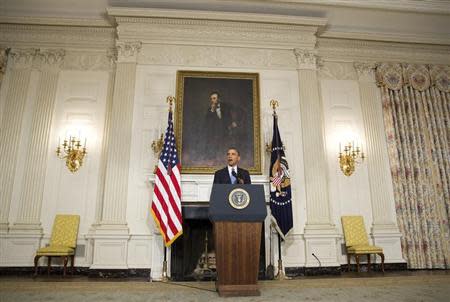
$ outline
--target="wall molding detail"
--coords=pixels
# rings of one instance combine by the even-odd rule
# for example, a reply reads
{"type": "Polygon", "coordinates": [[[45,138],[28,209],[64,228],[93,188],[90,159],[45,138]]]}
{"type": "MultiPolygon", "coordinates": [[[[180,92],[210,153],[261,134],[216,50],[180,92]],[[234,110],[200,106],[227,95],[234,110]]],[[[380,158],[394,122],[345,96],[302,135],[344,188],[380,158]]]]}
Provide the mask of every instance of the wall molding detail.
{"type": "Polygon", "coordinates": [[[112,47],[114,43],[115,28],[111,27],[91,27],[69,26],[55,26],[43,25],[21,24],[0,24],[0,31],[2,34],[0,37],[0,45],[11,47],[33,47],[37,48],[41,47],[58,48],[73,48],[102,49],[112,47]]]}
{"type": "Polygon", "coordinates": [[[181,44],[209,46],[213,45],[220,46],[230,46],[283,49],[302,48],[313,49],[316,43],[316,33],[318,29],[326,24],[326,19],[322,18],[285,16],[277,15],[216,12],[195,12],[195,20],[192,16],[194,12],[179,10],[139,9],[112,7],[107,10],[109,15],[114,18],[118,24],[117,31],[120,40],[129,41],[141,41],[145,43],[181,44]]]}
{"type": "Polygon", "coordinates": [[[318,45],[317,43],[318,55],[325,61],[337,61],[352,62],[356,61],[369,62],[401,62],[439,64],[450,64],[450,46],[442,45],[434,45],[407,43],[386,42],[344,39],[318,38],[318,45]]]}

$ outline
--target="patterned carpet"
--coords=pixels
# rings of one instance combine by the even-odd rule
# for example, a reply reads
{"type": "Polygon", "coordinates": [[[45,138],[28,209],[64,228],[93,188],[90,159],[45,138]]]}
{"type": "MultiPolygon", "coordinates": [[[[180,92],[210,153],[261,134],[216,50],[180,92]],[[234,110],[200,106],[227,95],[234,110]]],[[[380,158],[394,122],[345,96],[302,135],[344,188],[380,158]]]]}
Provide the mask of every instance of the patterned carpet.
{"type": "Polygon", "coordinates": [[[335,301],[381,301],[385,302],[418,301],[450,301],[450,272],[443,271],[436,273],[421,273],[417,274],[365,276],[364,274],[340,277],[307,277],[300,279],[281,281],[260,281],[261,296],[257,297],[225,298],[220,298],[214,290],[214,282],[178,282],[168,283],[120,280],[112,281],[101,279],[89,279],[85,277],[69,277],[64,280],[58,276],[42,277],[35,279],[28,277],[0,277],[0,302],[19,301],[23,302],[32,301],[151,301],[185,302],[242,301],[335,301]]]}

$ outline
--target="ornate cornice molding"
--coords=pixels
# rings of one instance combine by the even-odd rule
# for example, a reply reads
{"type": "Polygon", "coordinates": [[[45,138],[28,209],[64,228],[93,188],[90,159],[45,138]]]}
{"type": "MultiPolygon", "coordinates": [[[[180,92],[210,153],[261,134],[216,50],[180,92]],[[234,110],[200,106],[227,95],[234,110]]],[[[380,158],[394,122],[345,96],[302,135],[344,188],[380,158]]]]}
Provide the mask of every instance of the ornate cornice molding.
{"type": "Polygon", "coordinates": [[[117,31],[119,39],[123,41],[140,41],[144,43],[215,46],[290,49],[297,48],[306,48],[313,49],[316,42],[316,34],[319,27],[324,25],[327,20],[320,18],[308,18],[304,20],[300,17],[267,15],[263,14],[249,14],[214,12],[189,12],[178,10],[132,9],[119,8],[113,8],[107,11],[113,16],[118,24],[117,31]],[[164,14],[167,10],[170,13],[164,14]]]}
{"type": "Polygon", "coordinates": [[[139,64],[178,66],[207,67],[215,66],[213,67],[248,68],[252,68],[296,70],[296,60],[291,50],[277,49],[258,49],[238,47],[204,46],[200,47],[191,45],[172,45],[168,46],[163,44],[144,44],[139,54],[138,59],[139,64]]]}
{"type": "MultiPolygon", "coordinates": [[[[409,0],[394,1],[390,0],[365,0],[361,1],[349,0],[319,0],[321,1],[313,0],[282,0],[277,2],[297,3],[310,4],[317,4],[331,6],[336,6],[366,8],[401,11],[406,12],[424,13],[443,14],[450,14],[450,2],[439,0],[429,0],[425,1],[409,0]]],[[[276,2],[273,0],[269,0],[269,2],[276,2]]]]}
{"type": "Polygon", "coordinates": [[[392,62],[407,61],[413,63],[444,64],[450,64],[450,46],[440,45],[432,45],[408,43],[400,43],[382,42],[358,40],[320,38],[318,38],[318,55],[325,61],[365,62],[392,62]]]}
{"type": "Polygon", "coordinates": [[[390,10],[409,12],[424,13],[446,14],[450,14],[450,2],[439,0],[429,0],[425,1],[409,0],[394,1],[390,0],[366,0],[362,1],[346,0],[282,0],[280,1],[270,0],[267,2],[283,2],[287,3],[310,4],[347,7],[390,10]]]}
{"type": "Polygon", "coordinates": [[[116,43],[117,55],[117,62],[137,62],[137,56],[140,51],[142,47],[142,43],[137,41],[138,42],[127,42],[117,41],[116,43]]]}
{"type": "Polygon", "coordinates": [[[321,79],[334,80],[358,80],[357,73],[352,63],[348,62],[347,63],[343,62],[335,62],[327,61],[322,64],[319,69],[319,76],[321,79]]]}
{"type": "Polygon", "coordinates": [[[11,47],[22,48],[34,47],[35,48],[43,47],[56,48],[74,48],[105,49],[113,46],[115,37],[115,29],[111,27],[91,27],[69,26],[56,26],[40,25],[18,24],[0,24],[0,45],[7,45],[11,47]]]}
{"type": "Polygon", "coordinates": [[[107,10],[108,15],[112,16],[119,20],[128,20],[128,22],[134,19],[148,20],[155,19],[178,19],[189,20],[196,22],[203,20],[217,21],[217,20],[242,23],[244,19],[246,23],[271,24],[280,24],[301,25],[317,27],[327,25],[327,19],[319,17],[297,16],[266,14],[234,12],[228,12],[191,10],[171,9],[143,8],[109,7],[107,10]]]}
{"type": "Polygon", "coordinates": [[[64,58],[65,54],[65,50],[63,49],[43,49],[45,50],[40,50],[38,53],[38,57],[40,58],[42,63],[50,65],[59,65],[62,61],[64,58]]]}
{"type": "Polygon", "coordinates": [[[65,70],[87,70],[110,71],[113,69],[115,61],[111,57],[111,53],[115,53],[115,50],[109,49],[105,51],[66,51],[65,59],[61,68],[65,70]]]}
{"type": "Polygon", "coordinates": [[[363,81],[370,82],[375,82],[375,72],[376,64],[372,62],[354,62],[354,67],[357,73],[359,81],[363,81]]]}
{"type": "Polygon", "coordinates": [[[297,60],[298,68],[299,69],[305,69],[316,70],[318,66],[319,60],[317,56],[317,52],[303,49],[300,49],[296,48],[295,50],[294,48],[294,53],[297,60]]]}
{"type": "Polygon", "coordinates": [[[412,33],[381,32],[369,31],[371,32],[355,31],[354,29],[334,27],[333,29],[324,32],[319,36],[322,38],[354,39],[360,40],[377,41],[381,41],[401,43],[420,43],[427,44],[446,45],[450,45],[450,38],[448,34],[438,34],[434,33],[430,34],[421,34],[417,33],[411,34],[412,33]]]}
{"type": "Polygon", "coordinates": [[[74,18],[52,17],[26,16],[0,16],[0,23],[11,24],[41,25],[62,26],[92,27],[113,27],[110,21],[106,19],[86,18],[74,18]]]}

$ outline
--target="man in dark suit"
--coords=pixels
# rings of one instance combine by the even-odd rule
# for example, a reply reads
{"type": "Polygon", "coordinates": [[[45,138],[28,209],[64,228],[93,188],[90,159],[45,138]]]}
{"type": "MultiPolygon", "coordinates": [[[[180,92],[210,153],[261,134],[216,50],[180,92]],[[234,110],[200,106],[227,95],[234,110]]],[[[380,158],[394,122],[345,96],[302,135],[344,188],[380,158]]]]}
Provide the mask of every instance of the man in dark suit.
{"type": "Polygon", "coordinates": [[[248,171],[237,166],[240,160],[240,156],[239,151],[235,148],[229,148],[227,152],[227,160],[228,166],[215,172],[214,179],[214,184],[251,184],[250,176],[248,171]]]}

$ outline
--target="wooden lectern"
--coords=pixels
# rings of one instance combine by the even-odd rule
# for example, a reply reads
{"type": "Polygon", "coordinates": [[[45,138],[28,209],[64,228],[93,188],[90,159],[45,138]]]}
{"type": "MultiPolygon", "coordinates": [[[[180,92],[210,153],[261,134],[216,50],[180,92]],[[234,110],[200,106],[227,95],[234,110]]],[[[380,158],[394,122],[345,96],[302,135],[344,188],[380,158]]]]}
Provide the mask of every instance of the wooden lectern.
{"type": "Polygon", "coordinates": [[[214,184],[210,198],[209,217],[213,224],[217,275],[216,288],[220,296],[255,296],[260,295],[257,283],[259,262],[262,222],[267,216],[264,194],[264,189],[262,185],[244,185],[214,184]]]}

